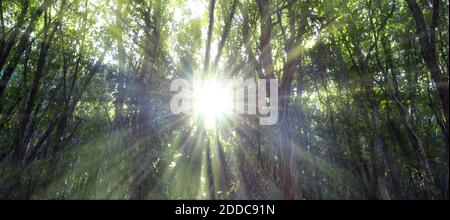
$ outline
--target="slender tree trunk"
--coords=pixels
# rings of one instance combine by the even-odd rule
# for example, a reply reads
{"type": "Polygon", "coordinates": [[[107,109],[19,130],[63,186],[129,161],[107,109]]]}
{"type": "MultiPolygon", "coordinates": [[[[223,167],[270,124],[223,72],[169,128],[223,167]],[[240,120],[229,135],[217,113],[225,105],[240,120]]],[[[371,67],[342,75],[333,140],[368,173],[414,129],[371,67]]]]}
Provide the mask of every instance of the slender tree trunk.
{"type": "MultiPolygon", "coordinates": [[[[247,150],[241,147],[240,147],[235,150],[235,155],[237,159],[237,164],[239,171],[239,178],[242,179],[243,185],[245,192],[246,198],[244,199],[254,200],[258,199],[262,199],[261,194],[261,190],[259,186],[259,183],[257,175],[255,171],[255,168],[250,161],[253,161],[253,158],[249,155],[247,150]]],[[[242,140],[242,145],[250,145],[251,141],[248,135],[242,129],[238,129],[237,131],[241,140],[242,140]]]]}
{"type": "Polygon", "coordinates": [[[206,74],[209,70],[209,67],[210,51],[212,37],[214,20],[214,12],[216,1],[217,0],[210,0],[209,9],[209,21],[208,25],[207,38],[204,62],[204,66],[203,70],[206,74]]]}
{"type": "Polygon", "coordinates": [[[117,85],[117,93],[115,103],[115,114],[114,125],[116,129],[120,130],[124,125],[124,114],[123,109],[125,98],[125,81],[124,83],[125,77],[125,71],[126,53],[122,38],[123,22],[123,17],[122,8],[123,4],[122,1],[117,1],[116,18],[116,26],[118,31],[112,34],[117,35],[116,38],[118,53],[118,62],[117,85]]]}
{"type": "MultiPolygon", "coordinates": [[[[419,41],[421,50],[421,54],[424,61],[431,73],[432,78],[437,86],[438,92],[438,97],[440,98],[444,111],[446,121],[447,133],[449,132],[449,81],[442,73],[439,64],[438,58],[436,54],[435,43],[435,33],[437,28],[439,7],[439,0],[433,0],[433,12],[431,30],[429,31],[423,15],[422,11],[415,0],[406,0],[407,4],[411,11],[416,25],[416,32],[419,37],[419,41]]],[[[447,147],[447,154],[448,152],[448,145],[447,147]]]]}
{"type": "Polygon", "coordinates": [[[220,42],[219,43],[217,53],[214,62],[214,67],[212,68],[216,68],[218,64],[221,54],[230,30],[234,16],[238,2],[238,0],[233,0],[230,11],[228,15],[227,19],[225,22],[224,30],[223,31],[220,42]]]}
{"type": "Polygon", "coordinates": [[[264,70],[264,74],[266,78],[273,78],[273,67],[272,52],[272,48],[270,40],[271,40],[272,24],[270,11],[269,6],[269,0],[258,0],[257,2],[261,18],[260,27],[260,33],[261,31],[260,40],[260,62],[264,70]]]}
{"type": "MultiPolygon", "coordinates": [[[[26,129],[29,122],[31,113],[34,108],[37,95],[40,86],[40,82],[45,67],[45,63],[47,55],[58,25],[56,24],[51,32],[48,37],[49,24],[47,20],[47,11],[45,17],[44,32],[44,38],[41,45],[36,71],[34,75],[33,83],[29,94],[27,102],[26,107],[23,114],[21,115],[17,133],[14,139],[13,143],[12,172],[14,176],[13,179],[14,182],[13,187],[13,191],[19,191],[20,189],[22,172],[21,168],[26,149],[23,140],[26,129]]],[[[59,18],[61,15],[62,11],[59,12],[59,18]]]]}
{"type": "MultiPolygon", "coordinates": [[[[415,148],[416,156],[420,166],[425,174],[423,175],[425,180],[425,190],[426,194],[431,193],[431,189],[434,185],[434,180],[432,172],[426,155],[424,146],[421,140],[413,128],[412,124],[410,122],[409,114],[406,108],[403,104],[400,99],[400,93],[397,79],[397,75],[394,73],[395,69],[392,64],[392,58],[386,41],[383,41],[383,45],[385,53],[385,59],[387,63],[387,67],[390,68],[390,72],[392,76],[393,86],[393,92],[392,96],[401,115],[401,120],[405,128],[407,135],[409,138],[413,147],[415,148]]],[[[388,77],[386,71],[388,70],[383,69],[384,75],[387,80],[388,77]]],[[[378,57],[377,56],[378,62],[380,62],[378,57]]],[[[388,91],[390,90],[388,87],[388,91]]]]}
{"type": "Polygon", "coordinates": [[[132,163],[133,176],[130,187],[130,199],[144,199],[156,184],[156,179],[153,175],[160,165],[150,153],[152,148],[156,150],[157,145],[153,137],[148,136],[156,129],[152,128],[150,119],[151,111],[151,96],[149,91],[152,89],[150,78],[156,76],[157,74],[155,67],[159,49],[161,29],[161,18],[162,14],[161,9],[161,1],[159,0],[155,2],[153,14],[150,21],[150,17],[145,17],[145,23],[153,26],[147,26],[149,33],[146,34],[144,47],[143,66],[139,79],[138,85],[140,90],[137,98],[138,102],[137,127],[137,132],[136,136],[137,140],[137,151],[134,160],[132,163]],[[143,164],[148,164],[149,160],[157,163],[156,167],[143,166],[143,164]]]}
{"type": "MultiPolygon", "coordinates": [[[[10,79],[22,56],[28,45],[29,39],[32,32],[35,26],[36,22],[43,12],[50,6],[53,1],[51,0],[45,0],[35,11],[30,19],[30,22],[26,30],[22,35],[17,46],[16,51],[13,57],[10,62],[5,69],[1,78],[0,79],[0,98],[1,98],[6,87],[10,79]]],[[[6,60],[6,56],[4,59],[6,60]]]]}
{"type": "Polygon", "coordinates": [[[5,34],[4,30],[3,11],[2,14],[2,21],[1,19],[2,25],[2,34],[0,38],[2,40],[0,43],[0,70],[2,69],[5,63],[7,58],[9,55],[12,48],[15,44],[17,40],[17,36],[19,35],[20,29],[23,26],[28,9],[29,5],[29,0],[24,0],[22,4],[22,10],[20,15],[19,16],[18,21],[15,27],[12,32],[8,35],[8,39],[5,40],[6,36],[3,35],[5,34]]]}

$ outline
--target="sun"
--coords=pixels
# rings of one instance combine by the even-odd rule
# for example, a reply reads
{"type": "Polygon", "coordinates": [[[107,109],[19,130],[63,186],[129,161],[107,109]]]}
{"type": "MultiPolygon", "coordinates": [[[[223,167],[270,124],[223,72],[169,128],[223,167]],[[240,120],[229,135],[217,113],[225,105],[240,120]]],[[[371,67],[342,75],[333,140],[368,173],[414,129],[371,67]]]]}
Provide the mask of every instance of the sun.
{"type": "Polygon", "coordinates": [[[217,79],[207,79],[209,80],[204,80],[198,83],[194,86],[193,95],[193,106],[194,114],[196,118],[203,121],[206,128],[210,129],[215,127],[220,123],[225,121],[232,113],[233,104],[232,99],[233,90],[226,84],[221,82],[217,79]]]}

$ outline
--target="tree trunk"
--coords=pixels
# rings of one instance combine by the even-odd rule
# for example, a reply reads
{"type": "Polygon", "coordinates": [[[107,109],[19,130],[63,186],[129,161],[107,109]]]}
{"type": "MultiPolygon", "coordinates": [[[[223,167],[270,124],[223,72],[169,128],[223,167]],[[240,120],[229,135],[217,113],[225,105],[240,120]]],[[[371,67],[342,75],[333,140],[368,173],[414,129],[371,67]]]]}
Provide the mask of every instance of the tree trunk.
{"type": "MultiPolygon", "coordinates": [[[[424,61],[431,73],[432,78],[437,86],[438,92],[438,97],[440,98],[444,111],[446,121],[447,133],[449,132],[449,80],[445,78],[441,71],[436,53],[435,44],[435,32],[437,27],[438,19],[439,0],[433,0],[433,10],[432,23],[430,32],[429,32],[422,12],[420,8],[415,0],[406,0],[407,4],[411,11],[416,25],[416,30],[419,40],[421,50],[421,54],[424,61]]],[[[448,152],[448,145],[447,147],[447,154],[448,152]]]]}
{"type": "Polygon", "coordinates": [[[30,22],[26,30],[22,35],[17,46],[16,51],[14,55],[9,64],[5,69],[1,78],[0,79],[0,98],[1,98],[6,87],[10,79],[22,56],[28,45],[29,40],[31,33],[33,30],[36,23],[36,22],[43,12],[50,6],[53,1],[49,0],[45,0],[35,11],[30,19],[30,22]]]}

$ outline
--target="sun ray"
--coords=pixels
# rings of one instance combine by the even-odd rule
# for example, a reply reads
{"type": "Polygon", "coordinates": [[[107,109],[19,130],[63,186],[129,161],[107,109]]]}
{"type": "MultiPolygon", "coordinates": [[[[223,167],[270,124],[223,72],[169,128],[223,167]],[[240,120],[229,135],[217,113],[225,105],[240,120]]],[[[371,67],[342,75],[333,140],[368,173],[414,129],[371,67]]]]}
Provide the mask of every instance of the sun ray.
{"type": "Polygon", "coordinates": [[[204,127],[207,129],[212,129],[217,128],[217,126],[221,124],[225,124],[227,118],[231,117],[233,110],[233,92],[232,88],[228,85],[221,82],[217,79],[209,79],[198,82],[195,86],[193,92],[193,107],[194,117],[199,121],[203,122],[204,127]]]}

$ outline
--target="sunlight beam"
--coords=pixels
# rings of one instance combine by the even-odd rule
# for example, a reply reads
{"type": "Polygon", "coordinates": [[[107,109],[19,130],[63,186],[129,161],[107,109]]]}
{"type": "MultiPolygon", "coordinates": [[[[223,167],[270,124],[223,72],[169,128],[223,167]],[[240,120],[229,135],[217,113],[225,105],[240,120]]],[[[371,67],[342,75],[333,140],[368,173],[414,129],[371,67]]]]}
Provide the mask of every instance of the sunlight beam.
{"type": "Polygon", "coordinates": [[[193,106],[194,110],[194,114],[196,117],[204,122],[205,128],[210,129],[215,127],[228,116],[232,113],[232,109],[233,105],[232,98],[233,91],[226,86],[215,79],[210,79],[200,82],[194,89],[194,104],[193,106]]]}

